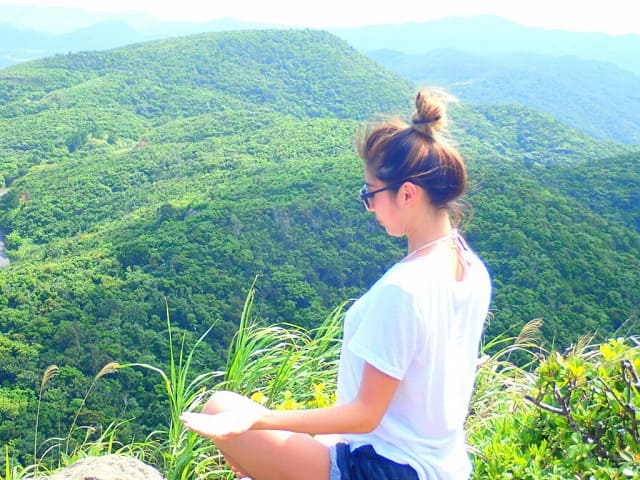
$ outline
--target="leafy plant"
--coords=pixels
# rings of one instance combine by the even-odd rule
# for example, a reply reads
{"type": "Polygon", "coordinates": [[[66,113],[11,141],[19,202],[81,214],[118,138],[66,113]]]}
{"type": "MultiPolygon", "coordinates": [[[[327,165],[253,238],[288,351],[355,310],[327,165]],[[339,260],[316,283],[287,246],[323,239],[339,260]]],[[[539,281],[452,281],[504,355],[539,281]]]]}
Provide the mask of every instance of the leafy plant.
{"type": "Polygon", "coordinates": [[[10,457],[9,450],[9,446],[5,444],[4,466],[4,470],[3,474],[0,474],[0,480],[20,480],[24,478],[28,475],[33,471],[38,472],[34,465],[25,468],[19,465],[15,465],[10,457]]]}
{"type": "Polygon", "coordinates": [[[565,452],[569,465],[575,463],[597,471],[605,466],[640,475],[640,432],[638,426],[638,411],[640,407],[640,380],[637,373],[640,368],[640,345],[632,338],[628,340],[620,338],[598,345],[589,344],[589,337],[583,337],[575,346],[563,354],[555,351],[537,367],[538,379],[533,392],[524,397],[540,409],[538,422],[549,444],[554,446],[557,452],[565,452]]]}
{"type": "Polygon", "coordinates": [[[168,333],[169,373],[156,366],[144,363],[132,363],[120,365],[119,368],[127,368],[140,367],[154,372],[160,375],[169,405],[169,414],[168,429],[156,431],[151,434],[147,445],[152,447],[153,452],[150,456],[155,460],[161,460],[162,468],[169,480],[189,480],[197,477],[197,473],[210,466],[219,464],[219,455],[215,450],[211,443],[194,433],[185,429],[179,417],[185,411],[199,405],[210,391],[212,380],[221,373],[212,371],[197,375],[192,378],[191,367],[195,351],[204,340],[210,331],[212,326],[197,340],[189,352],[185,352],[185,339],[184,335],[177,353],[174,348],[173,330],[170,320],[168,304],[165,302],[168,333]]]}

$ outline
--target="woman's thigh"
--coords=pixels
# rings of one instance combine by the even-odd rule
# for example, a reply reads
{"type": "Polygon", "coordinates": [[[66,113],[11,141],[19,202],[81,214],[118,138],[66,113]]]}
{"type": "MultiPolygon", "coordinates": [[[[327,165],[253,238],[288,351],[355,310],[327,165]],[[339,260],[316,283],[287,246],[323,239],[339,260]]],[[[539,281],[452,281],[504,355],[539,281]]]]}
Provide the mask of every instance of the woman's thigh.
{"type": "MultiPolygon", "coordinates": [[[[217,440],[216,445],[224,455],[233,459],[235,467],[254,480],[281,480],[305,478],[305,480],[329,480],[329,447],[309,435],[275,430],[257,430],[243,433],[224,440],[217,440]]],[[[216,392],[206,404],[203,413],[213,414],[231,410],[264,409],[264,407],[243,396],[230,392],[216,392]]]]}

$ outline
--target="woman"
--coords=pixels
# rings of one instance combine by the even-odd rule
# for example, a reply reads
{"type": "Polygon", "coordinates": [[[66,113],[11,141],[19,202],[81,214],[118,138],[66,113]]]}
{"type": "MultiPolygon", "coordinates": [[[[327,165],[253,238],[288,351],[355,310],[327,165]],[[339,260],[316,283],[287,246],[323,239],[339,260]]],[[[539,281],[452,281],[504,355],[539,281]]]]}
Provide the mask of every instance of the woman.
{"type": "Polygon", "coordinates": [[[368,128],[358,143],[358,151],[364,162],[365,184],[360,193],[365,208],[373,213],[390,236],[407,236],[409,253],[389,269],[346,313],[343,343],[339,366],[336,405],[328,408],[296,411],[271,411],[233,392],[214,393],[201,414],[185,413],[182,418],[185,426],[213,440],[239,477],[247,476],[253,479],[359,480],[408,479],[468,479],[472,470],[465,446],[464,424],[473,386],[480,338],[490,301],[490,280],[486,269],[454,227],[455,202],[466,189],[466,170],[461,155],[442,138],[446,119],[443,101],[426,92],[418,92],[411,125],[392,119],[368,128]]]}

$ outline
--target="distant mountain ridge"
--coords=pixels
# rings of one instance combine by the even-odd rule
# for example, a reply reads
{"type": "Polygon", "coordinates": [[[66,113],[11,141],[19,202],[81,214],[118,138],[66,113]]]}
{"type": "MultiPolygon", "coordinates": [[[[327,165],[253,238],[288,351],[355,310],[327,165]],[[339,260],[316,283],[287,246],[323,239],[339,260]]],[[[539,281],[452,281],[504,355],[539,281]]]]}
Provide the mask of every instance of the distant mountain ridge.
{"type": "Polygon", "coordinates": [[[198,23],[186,22],[162,21],[140,12],[130,11],[100,14],[76,8],[30,6],[0,5],[0,68],[25,61],[71,52],[111,49],[135,43],[164,38],[217,31],[275,28],[277,25],[265,25],[252,22],[244,22],[230,18],[198,23]]]}
{"type": "MultiPolygon", "coordinates": [[[[378,98],[377,108],[397,109],[397,105],[409,104],[408,94],[413,88],[411,83],[385,71],[378,73],[379,85],[366,91],[359,83],[363,71],[370,75],[380,70],[380,66],[328,32],[291,30],[276,36],[262,30],[229,31],[222,35],[208,33],[173,39],[158,40],[105,51],[85,52],[46,58],[24,67],[29,74],[20,82],[25,86],[23,91],[14,89],[3,97],[13,101],[0,106],[0,114],[7,114],[24,92],[34,100],[33,93],[37,90],[38,100],[30,103],[38,111],[54,110],[56,104],[70,107],[90,102],[99,95],[110,102],[115,99],[127,110],[140,99],[136,97],[142,93],[146,98],[139,102],[154,110],[147,112],[138,112],[149,118],[179,116],[183,114],[253,105],[255,109],[286,111],[293,116],[336,116],[344,118],[365,118],[376,113],[370,98],[378,98]],[[193,95],[193,89],[215,95],[198,105],[180,104],[184,96],[193,95]],[[172,84],[173,96],[157,94],[159,84],[172,84]],[[303,88],[308,102],[299,102],[301,93],[293,90],[303,88]],[[305,49],[310,38],[316,48],[309,52],[305,49]],[[280,53],[285,47],[291,55],[283,59],[280,53]],[[122,69],[131,75],[124,81],[122,69]],[[333,77],[340,77],[342,81],[334,85],[333,77]],[[173,68],[177,62],[181,69],[173,68]],[[106,89],[101,96],[100,88],[106,89]]],[[[0,70],[0,77],[9,79],[23,66],[0,70]]]]}
{"type": "Polygon", "coordinates": [[[397,25],[377,25],[354,28],[340,28],[328,29],[333,33],[346,40],[358,49],[365,52],[387,49],[412,54],[419,54],[438,49],[451,49],[478,54],[517,53],[529,53],[554,56],[573,55],[584,59],[610,62],[640,75],[640,35],[613,36],[600,33],[571,32],[522,26],[499,17],[491,16],[477,16],[475,17],[452,17],[421,23],[412,23],[397,25]]]}
{"type": "Polygon", "coordinates": [[[45,33],[16,27],[10,24],[0,23],[0,67],[44,57],[72,52],[110,49],[120,45],[135,43],[144,39],[137,31],[124,22],[118,21],[105,21],[67,33],[61,34],[45,33]]]}
{"type": "MultiPolygon", "coordinates": [[[[611,62],[627,70],[640,74],[640,35],[615,36],[598,33],[571,32],[523,26],[496,16],[483,15],[468,17],[449,17],[433,21],[356,27],[325,28],[330,32],[346,40],[357,49],[365,52],[386,49],[412,54],[420,54],[436,49],[452,49],[479,54],[512,53],[517,52],[556,56],[573,55],[581,58],[611,62]]],[[[113,32],[103,26],[91,34],[102,38],[95,43],[106,45],[100,48],[113,48],[135,42],[214,31],[283,28],[281,25],[239,21],[231,18],[199,23],[161,21],[138,12],[126,12],[110,14],[94,14],[78,9],[0,5],[0,38],[3,30],[9,32],[7,26],[34,37],[34,43],[43,38],[48,42],[63,34],[64,39],[56,39],[61,50],[56,51],[41,43],[36,50],[48,55],[92,49],[91,44],[83,43],[83,34],[76,35],[79,30],[92,31],[94,25],[103,23],[113,25],[113,32]],[[53,17],[68,28],[63,32],[52,32],[47,29],[53,17]],[[117,23],[125,23],[131,29],[126,36],[119,36],[118,29],[125,28],[117,23]]],[[[0,52],[0,66],[15,63],[11,58],[22,58],[10,53],[20,46],[7,43],[0,52]]],[[[39,54],[23,58],[40,58],[39,54]]]]}

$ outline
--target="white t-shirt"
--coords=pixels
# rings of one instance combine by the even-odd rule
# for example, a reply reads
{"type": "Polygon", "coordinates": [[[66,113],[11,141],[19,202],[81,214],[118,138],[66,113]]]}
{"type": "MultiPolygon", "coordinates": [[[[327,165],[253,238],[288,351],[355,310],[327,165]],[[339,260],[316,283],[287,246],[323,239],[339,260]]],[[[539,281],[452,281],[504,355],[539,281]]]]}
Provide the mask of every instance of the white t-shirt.
{"type": "Polygon", "coordinates": [[[372,444],[377,453],[398,463],[409,464],[416,470],[420,479],[468,479],[471,473],[471,465],[466,449],[464,426],[474,383],[479,344],[490,301],[491,289],[489,274],[480,260],[460,243],[460,251],[466,261],[464,278],[457,282],[452,271],[450,256],[445,254],[444,246],[439,246],[427,255],[393,265],[348,311],[345,318],[344,335],[339,367],[337,395],[338,403],[348,403],[357,395],[365,362],[401,381],[384,417],[376,429],[368,434],[347,434],[340,436],[354,448],[366,444],[372,444]]]}

